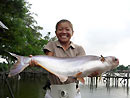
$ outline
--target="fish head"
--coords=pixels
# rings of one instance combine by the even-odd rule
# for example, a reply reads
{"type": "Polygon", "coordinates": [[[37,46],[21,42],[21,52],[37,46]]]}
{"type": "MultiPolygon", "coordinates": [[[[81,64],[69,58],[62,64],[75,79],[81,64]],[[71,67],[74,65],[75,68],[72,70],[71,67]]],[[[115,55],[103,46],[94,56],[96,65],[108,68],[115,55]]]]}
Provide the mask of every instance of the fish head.
{"type": "Polygon", "coordinates": [[[106,62],[107,62],[111,65],[111,69],[112,69],[116,68],[119,64],[119,59],[113,56],[110,56],[105,58],[106,62]]]}

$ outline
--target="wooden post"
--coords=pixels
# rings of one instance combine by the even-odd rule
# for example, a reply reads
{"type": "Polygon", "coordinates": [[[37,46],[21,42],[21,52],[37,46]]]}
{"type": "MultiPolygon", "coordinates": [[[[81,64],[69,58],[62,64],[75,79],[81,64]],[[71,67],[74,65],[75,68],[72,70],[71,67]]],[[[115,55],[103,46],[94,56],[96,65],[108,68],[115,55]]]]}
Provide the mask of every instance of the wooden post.
{"type": "Polygon", "coordinates": [[[112,88],[114,85],[114,76],[112,79],[112,88]]]}
{"type": "Polygon", "coordinates": [[[116,82],[117,84],[116,76],[115,78],[115,88],[116,86],[116,82]]]}
{"type": "Polygon", "coordinates": [[[4,71],[3,77],[4,75],[5,83],[6,83],[10,94],[12,98],[15,98],[12,90],[7,77],[5,71],[3,67],[2,68],[3,73],[4,71]]]}
{"type": "Polygon", "coordinates": [[[127,74],[127,88],[129,85],[129,71],[127,74]]]}
{"type": "Polygon", "coordinates": [[[119,79],[117,76],[117,86],[118,88],[118,83],[119,79]]]}
{"type": "Polygon", "coordinates": [[[96,78],[96,89],[98,85],[98,75],[96,78]]]}

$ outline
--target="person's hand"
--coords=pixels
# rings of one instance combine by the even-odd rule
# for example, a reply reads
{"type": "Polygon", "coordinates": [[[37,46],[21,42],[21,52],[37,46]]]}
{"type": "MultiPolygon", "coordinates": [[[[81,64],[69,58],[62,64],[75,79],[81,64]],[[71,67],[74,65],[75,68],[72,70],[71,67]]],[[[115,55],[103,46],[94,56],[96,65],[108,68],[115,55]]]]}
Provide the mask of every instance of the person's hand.
{"type": "Polygon", "coordinates": [[[67,80],[69,81],[73,81],[73,82],[77,81],[77,78],[72,76],[73,77],[69,76],[67,80]]]}
{"type": "Polygon", "coordinates": [[[64,82],[67,83],[77,82],[77,78],[69,76],[67,80],[64,82]]]}
{"type": "MultiPolygon", "coordinates": [[[[31,60],[29,63],[29,65],[33,66],[38,65],[36,61],[35,60],[31,60]]],[[[33,55],[29,55],[30,59],[32,56],[33,55]]]]}
{"type": "Polygon", "coordinates": [[[89,77],[95,77],[99,75],[100,74],[96,71],[91,74],[87,76],[89,77]]]}

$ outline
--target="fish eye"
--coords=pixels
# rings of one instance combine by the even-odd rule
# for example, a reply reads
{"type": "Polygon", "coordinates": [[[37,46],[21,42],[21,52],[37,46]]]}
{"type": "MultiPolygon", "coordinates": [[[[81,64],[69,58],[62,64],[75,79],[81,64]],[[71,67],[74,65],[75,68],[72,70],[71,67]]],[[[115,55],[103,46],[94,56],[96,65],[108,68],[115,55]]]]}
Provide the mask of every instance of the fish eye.
{"type": "Polygon", "coordinates": [[[115,61],[118,61],[117,57],[116,59],[115,57],[115,61]]]}

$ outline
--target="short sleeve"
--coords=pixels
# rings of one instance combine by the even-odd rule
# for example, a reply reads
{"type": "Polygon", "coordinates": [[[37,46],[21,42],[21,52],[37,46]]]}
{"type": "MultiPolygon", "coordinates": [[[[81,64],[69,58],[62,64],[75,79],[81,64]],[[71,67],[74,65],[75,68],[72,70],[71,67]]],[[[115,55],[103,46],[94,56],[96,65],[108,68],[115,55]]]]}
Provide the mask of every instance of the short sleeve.
{"type": "Polygon", "coordinates": [[[86,55],[85,51],[82,46],[78,46],[77,50],[78,52],[77,56],[85,56],[86,55]]]}
{"type": "Polygon", "coordinates": [[[54,52],[53,46],[53,42],[48,42],[47,46],[46,44],[43,50],[45,53],[47,51],[54,52]]]}

